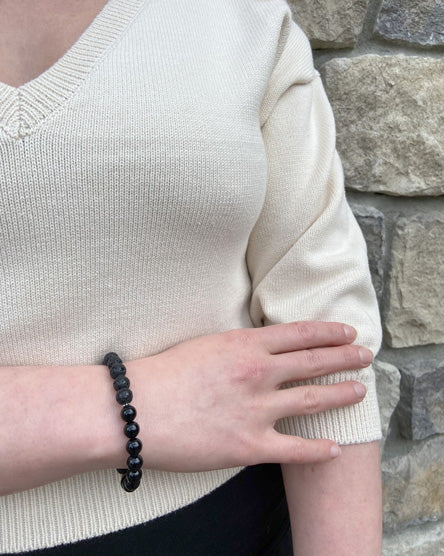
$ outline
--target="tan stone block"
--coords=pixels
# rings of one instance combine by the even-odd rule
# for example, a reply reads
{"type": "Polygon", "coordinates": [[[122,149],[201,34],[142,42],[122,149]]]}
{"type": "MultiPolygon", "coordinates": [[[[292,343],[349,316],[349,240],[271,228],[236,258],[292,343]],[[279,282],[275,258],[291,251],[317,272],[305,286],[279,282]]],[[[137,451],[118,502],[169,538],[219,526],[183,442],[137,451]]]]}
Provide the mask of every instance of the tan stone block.
{"type": "Polygon", "coordinates": [[[444,194],[444,59],[400,55],[384,56],[370,54],[352,58],[336,58],[325,63],[320,70],[335,115],[337,132],[337,147],[343,162],[346,186],[357,190],[407,196],[422,195],[436,196],[444,194]]]}
{"type": "Polygon", "coordinates": [[[384,317],[386,339],[392,347],[403,347],[444,342],[444,314],[442,310],[442,301],[444,289],[444,214],[434,213],[420,214],[411,218],[401,218],[396,224],[393,237],[391,258],[392,266],[389,282],[389,302],[384,317]]]}
{"type": "Polygon", "coordinates": [[[313,48],[341,48],[354,46],[361,31],[367,8],[368,0],[305,0],[301,1],[295,0],[288,2],[291,6],[295,21],[300,25],[309,38],[313,48]]]}
{"type": "Polygon", "coordinates": [[[387,533],[395,532],[414,524],[425,522],[431,522],[444,518],[444,435],[437,435],[414,445],[410,451],[404,454],[382,461],[384,528],[387,533]]]}

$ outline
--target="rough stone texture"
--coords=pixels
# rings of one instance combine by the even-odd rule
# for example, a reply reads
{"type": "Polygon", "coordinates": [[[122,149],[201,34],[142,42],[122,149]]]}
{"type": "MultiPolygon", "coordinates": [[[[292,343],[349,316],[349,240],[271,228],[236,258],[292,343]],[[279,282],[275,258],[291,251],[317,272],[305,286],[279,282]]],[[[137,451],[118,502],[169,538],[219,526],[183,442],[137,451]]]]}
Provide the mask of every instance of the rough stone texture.
{"type": "Polygon", "coordinates": [[[383,450],[386,439],[389,432],[390,419],[400,399],[400,383],[401,377],[400,373],[396,367],[386,362],[376,359],[373,363],[373,367],[375,371],[376,379],[376,385],[378,401],[380,412],[383,437],[380,442],[380,449],[383,450]]]}
{"type": "Polygon", "coordinates": [[[397,408],[398,424],[401,435],[408,439],[420,440],[437,433],[444,433],[444,361],[439,363],[431,360],[417,360],[409,364],[400,366],[401,378],[401,393],[400,402],[397,408]]]}
{"type": "Polygon", "coordinates": [[[294,18],[309,37],[312,47],[316,49],[325,48],[339,48],[350,47],[354,45],[361,31],[367,8],[368,0],[314,0],[296,1],[288,1],[291,6],[294,18]]]}
{"type": "Polygon", "coordinates": [[[346,185],[357,190],[407,196],[420,195],[440,195],[444,193],[444,58],[438,59],[404,55],[384,56],[370,54],[351,58],[336,58],[325,63],[320,70],[335,115],[337,131],[337,147],[343,163],[346,185]]]}
{"type": "Polygon", "coordinates": [[[412,44],[429,47],[444,44],[444,2],[440,0],[383,0],[377,19],[375,30],[376,35],[399,44],[412,44]]]}
{"type": "Polygon", "coordinates": [[[384,321],[386,339],[391,347],[401,347],[444,342],[444,316],[440,302],[443,296],[444,274],[444,214],[430,211],[430,213],[422,213],[410,219],[400,218],[395,228],[391,254],[392,267],[389,283],[390,297],[384,321]]]}
{"type": "Polygon", "coordinates": [[[380,302],[383,291],[383,261],[385,253],[385,235],[384,214],[373,207],[354,203],[350,203],[351,207],[356,218],[366,239],[369,263],[372,277],[372,281],[375,288],[378,299],[380,302]]]}
{"type": "Polygon", "coordinates": [[[384,530],[388,533],[396,532],[410,525],[415,525],[429,521],[436,521],[444,517],[444,435],[437,435],[415,444],[407,454],[396,456],[382,461],[383,490],[384,506],[384,530]]]}
{"type": "Polygon", "coordinates": [[[440,556],[444,555],[444,523],[440,522],[436,523],[429,523],[411,528],[394,535],[384,535],[383,544],[382,556],[440,556]]]}

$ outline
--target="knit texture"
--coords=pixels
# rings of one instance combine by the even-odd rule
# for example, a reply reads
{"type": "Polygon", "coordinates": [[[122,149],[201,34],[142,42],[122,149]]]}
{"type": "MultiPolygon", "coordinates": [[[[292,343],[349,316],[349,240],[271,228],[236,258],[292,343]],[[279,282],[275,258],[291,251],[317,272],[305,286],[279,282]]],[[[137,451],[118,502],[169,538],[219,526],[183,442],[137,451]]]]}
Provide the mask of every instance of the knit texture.
{"type": "MultiPolygon", "coordinates": [[[[358,342],[377,352],[382,337],[375,293],[371,284],[364,239],[345,199],[342,169],[335,147],[335,122],[318,73],[314,68],[308,39],[293,21],[286,0],[187,0],[110,0],[70,50],[41,76],[18,88],[0,83],[0,310],[0,365],[99,365],[104,354],[114,350],[125,360],[146,357],[192,337],[238,328],[309,319],[344,321],[358,328],[358,342]]],[[[197,500],[239,472],[241,467],[200,473],[173,473],[145,470],[141,486],[131,496],[121,490],[115,469],[89,473],[0,498],[0,552],[11,553],[81,540],[147,521],[197,500]]],[[[368,391],[362,403],[309,416],[283,419],[275,426],[283,432],[311,438],[326,437],[343,444],[373,441],[382,435],[372,367],[363,370],[339,372],[310,381],[323,385],[355,378],[364,383],[368,391]]]]}

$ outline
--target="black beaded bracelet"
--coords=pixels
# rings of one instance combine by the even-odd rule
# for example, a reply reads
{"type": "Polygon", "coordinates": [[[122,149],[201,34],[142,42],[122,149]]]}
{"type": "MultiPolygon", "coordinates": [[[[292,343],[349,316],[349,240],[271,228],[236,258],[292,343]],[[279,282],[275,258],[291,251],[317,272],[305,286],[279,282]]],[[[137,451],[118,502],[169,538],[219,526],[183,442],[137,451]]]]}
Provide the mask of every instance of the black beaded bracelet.
{"type": "Polygon", "coordinates": [[[113,385],[116,392],[116,399],[119,404],[123,406],[120,414],[122,418],[126,423],[124,427],[124,433],[128,438],[126,449],[129,455],[126,469],[116,469],[122,475],[121,484],[122,488],[127,492],[132,492],[137,489],[140,484],[142,473],[143,458],[140,454],[142,447],[142,442],[137,437],[140,429],[138,423],[134,420],[137,413],[135,408],[130,403],[133,397],[132,391],[129,388],[130,382],[126,376],[126,368],[119,356],[115,352],[110,352],[105,355],[103,359],[103,364],[109,368],[110,374],[114,380],[113,385]]]}

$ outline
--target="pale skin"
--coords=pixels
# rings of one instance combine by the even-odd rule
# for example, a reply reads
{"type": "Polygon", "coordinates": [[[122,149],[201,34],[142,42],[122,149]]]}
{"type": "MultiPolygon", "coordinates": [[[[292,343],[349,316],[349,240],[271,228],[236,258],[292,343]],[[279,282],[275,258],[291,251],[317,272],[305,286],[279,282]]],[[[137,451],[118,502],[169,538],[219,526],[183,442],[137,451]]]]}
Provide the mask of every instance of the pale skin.
{"type": "MultiPolygon", "coordinates": [[[[232,331],[196,338],[154,356],[126,362],[135,397],[142,442],[150,449],[144,451],[145,467],[178,471],[195,471],[266,462],[281,463],[291,519],[295,556],[327,556],[344,555],[375,556],[381,554],[382,514],[379,446],[377,442],[343,446],[341,455],[333,457],[330,449],[336,444],[328,439],[308,440],[281,435],[272,428],[278,418],[358,403],[363,399],[354,389],[356,382],[278,390],[280,384],[346,369],[364,368],[371,362],[372,353],[355,345],[356,331],[347,336],[341,323],[306,322],[232,331]],[[173,421],[167,407],[175,408],[173,421]]],[[[118,414],[112,386],[106,367],[93,365],[62,367],[1,367],[3,400],[0,427],[0,445],[10,447],[0,452],[0,496],[96,469],[123,467],[126,459],[122,448],[122,423],[118,414]],[[20,423],[20,435],[10,435],[16,423],[20,423]],[[46,396],[40,396],[43,384],[46,396]]],[[[69,2],[54,0],[0,0],[0,81],[16,88],[41,74],[60,58],[78,38],[105,4],[106,0],[80,0],[69,2]]]]}

